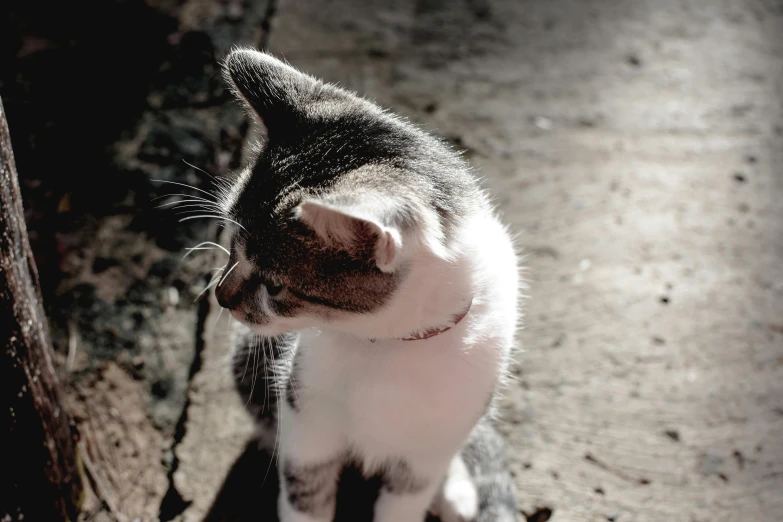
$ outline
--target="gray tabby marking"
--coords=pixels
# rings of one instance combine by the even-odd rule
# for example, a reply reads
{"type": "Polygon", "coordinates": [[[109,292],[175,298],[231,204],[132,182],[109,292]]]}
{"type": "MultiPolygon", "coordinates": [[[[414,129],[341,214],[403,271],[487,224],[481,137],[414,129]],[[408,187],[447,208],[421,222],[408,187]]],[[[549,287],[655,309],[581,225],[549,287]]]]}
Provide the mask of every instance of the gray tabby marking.
{"type": "Polygon", "coordinates": [[[423,491],[428,485],[428,481],[416,477],[413,473],[408,463],[402,460],[395,460],[389,462],[383,466],[381,472],[383,488],[390,493],[401,495],[402,494],[414,494],[423,491]]]}
{"type": "Polygon", "coordinates": [[[497,432],[489,418],[485,417],[475,427],[461,453],[462,457],[477,488],[480,503],[478,516],[476,522],[517,522],[517,511],[515,487],[513,478],[506,464],[505,443],[501,435],[497,432]]]}
{"type": "Polygon", "coordinates": [[[285,482],[285,488],[290,504],[297,511],[310,514],[316,517],[323,517],[333,511],[337,493],[338,476],[342,468],[343,457],[338,457],[322,463],[303,465],[296,465],[286,459],[283,465],[283,478],[285,482]]]}

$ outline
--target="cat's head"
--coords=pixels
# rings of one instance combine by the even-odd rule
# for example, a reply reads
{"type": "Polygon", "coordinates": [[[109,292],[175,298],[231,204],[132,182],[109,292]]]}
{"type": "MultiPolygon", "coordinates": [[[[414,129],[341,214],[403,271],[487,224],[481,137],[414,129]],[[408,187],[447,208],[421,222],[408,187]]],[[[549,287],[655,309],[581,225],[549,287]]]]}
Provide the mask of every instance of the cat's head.
{"type": "Polygon", "coordinates": [[[225,216],[238,224],[232,228],[231,252],[223,280],[216,289],[217,300],[239,320],[268,335],[324,324],[338,325],[381,310],[424,258],[447,258],[447,237],[466,204],[459,196],[473,181],[454,154],[444,145],[360,97],[302,73],[266,54],[251,50],[235,50],[225,59],[224,72],[236,95],[244,102],[261,127],[263,142],[250,165],[241,171],[230,190],[226,190],[220,205],[225,216]]]}

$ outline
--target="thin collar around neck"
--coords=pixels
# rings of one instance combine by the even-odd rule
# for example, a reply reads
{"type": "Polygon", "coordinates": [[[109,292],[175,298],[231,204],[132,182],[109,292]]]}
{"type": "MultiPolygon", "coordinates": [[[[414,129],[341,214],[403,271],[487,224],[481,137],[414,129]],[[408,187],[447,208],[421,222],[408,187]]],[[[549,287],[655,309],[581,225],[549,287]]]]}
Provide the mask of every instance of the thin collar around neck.
{"type": "MultiPolygon", "coordinates": [[[[473,297],[471,297],[466,306],[461,312],[453,316],[449,322],[441,326],[433,327],[418,332],[409,336],[397,338],[395,340],[408,341],[414,341],[428,339],[443,333],[453,328],[465,318],[471,309],[473,301],[473,297]]],[[[370,339],[371,342],[375,342],[377,339],[370,339]]]]}

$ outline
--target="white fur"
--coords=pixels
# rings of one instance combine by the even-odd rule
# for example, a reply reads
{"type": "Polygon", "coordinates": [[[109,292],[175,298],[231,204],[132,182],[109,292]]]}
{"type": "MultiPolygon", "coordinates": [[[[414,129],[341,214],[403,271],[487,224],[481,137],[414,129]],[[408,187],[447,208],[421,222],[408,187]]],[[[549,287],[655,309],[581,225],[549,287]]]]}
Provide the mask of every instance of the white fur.
{"type": "MultiPolygon", "coordinates": [[[[505,373],[516,329],[518,280],[515,252],[506,230],[494,216],[484,212],[465,221],[452,247],[454,261],[446,261],[414,242],[411,273],[387,306],[375,314],[302,330],[297,355],[299,367],[297,394],[300,412],[293,412],[285,401],[281,401],[280,421],[280,456],[295,455],[300,462],[322,462],[341,452],[353,451],[360,455],[368,472],[391,459],[405,459],[416,476],[428,478],[430,486],[417,495],[382,494],[376,506],[376,522],[421,522],[456,454],[485,409],[494,389],[505,373]],[[473,304],[465,319],[446,332],[425,340],[405,341],[395,339],[442,324],[461,311],[472,296],[473,304]]],[[[445,501],[453,501],[452,511],[470,516],[471,494],[464,476],[445,481],[445,501]]],[[[282,522],[314,519],[299,517],[284,507],[282,522]]]]}
{"type": "Polygon", "coordinates": [[[461,456],[457,455],[451,461],[447,475],[435,500],[430,510],[435,512],[442,522],[468,522],[475,519],[479,511],[479,501],[478,492],[467,468],[461,456]]]}

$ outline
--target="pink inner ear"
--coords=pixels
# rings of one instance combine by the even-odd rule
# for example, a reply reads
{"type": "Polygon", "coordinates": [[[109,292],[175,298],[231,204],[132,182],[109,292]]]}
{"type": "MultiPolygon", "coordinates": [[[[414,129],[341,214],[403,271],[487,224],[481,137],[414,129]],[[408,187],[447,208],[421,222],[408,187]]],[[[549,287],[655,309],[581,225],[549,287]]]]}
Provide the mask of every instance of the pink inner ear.
{"type": "Polygon", "coordinates": [[[376,265],[383,271],[391,271],[401,245],[401,239],[396,231],[385,227],[371,220],[354,216],[340,209],[319,202],[305,201],[298,206],[297,216],[317,233],[320,237],[326,241],[340,244],[344,248],[351,249],[358,239],[363,230],[371,232],[377,238],[374,252],[376,265]]]}
{"type": "Polygon", "coordinates": [[[399,245],[394,233],[388,229],[384,229],[376,225],[371,228],[375,229],[378,237],[375,250],[375,260],[378,268],[384,271],[391,271],[398,253],[399,245]]]}
{"type": "Polygon", "coordinates": [[[355,231],[353,230],[356,224],[356,219],[343,213],[336,209],[314,202],[306,202],[299,205],[298,210],[298,216],[302,221],[308,225],[324,240],[330,242],[336,242],[348,247],[355,240],[355,231]]]}

